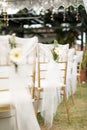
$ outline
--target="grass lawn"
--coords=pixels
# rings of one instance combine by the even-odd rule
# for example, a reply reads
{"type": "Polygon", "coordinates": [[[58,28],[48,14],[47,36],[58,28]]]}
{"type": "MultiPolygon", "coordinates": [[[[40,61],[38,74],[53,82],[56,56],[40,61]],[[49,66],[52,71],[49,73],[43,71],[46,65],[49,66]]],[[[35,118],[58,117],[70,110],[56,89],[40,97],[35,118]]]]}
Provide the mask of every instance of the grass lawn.
{"type": "MultiPolygon", "coordinates": [[[[87,130],[87,84],[83,84],[82,87],[81,92],[82,90],[82,95],[80,95],[80,89],[81,88],[77,87],[77,90],[74,96],[75,100],[75,105],[73,105],[71,98],[69,99],[70,113],[70,118],[71,120],[69,124],[68,122],[66,112],[65,105],[63,101],[58,108],[56,115],[54,118],[53,127],[52,126],[51,130],[87,130]]],[[[41,127],[41,130],[48,130],[46,126],[44,126],[44,122],[40,115],[38,115],[38,120],[41,127]]]]}

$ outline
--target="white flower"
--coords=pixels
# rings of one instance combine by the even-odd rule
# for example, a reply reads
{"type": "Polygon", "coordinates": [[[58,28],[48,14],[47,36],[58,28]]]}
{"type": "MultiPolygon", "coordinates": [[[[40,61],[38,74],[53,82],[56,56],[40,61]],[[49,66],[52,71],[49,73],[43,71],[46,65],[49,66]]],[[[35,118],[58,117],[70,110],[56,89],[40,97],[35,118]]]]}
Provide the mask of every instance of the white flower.
{"type": "Polygon", "coordinates": [[[23,52],[21,48],[13,48],[12,50],[11,48],[10,56],[10,60],[14,63],[19,64],[23,62],[24,56],[23,52]]]}
{"type": "Polygon", "coordinates": [[[14,37],[17,35],[14,33],[11,35],[14,37]]]}
{"type": "Polygon", "coordinates": [[[54,52],[58,55],[60,55],[62,52],[60,48],[59,47],[55,47],[54,52]]]}

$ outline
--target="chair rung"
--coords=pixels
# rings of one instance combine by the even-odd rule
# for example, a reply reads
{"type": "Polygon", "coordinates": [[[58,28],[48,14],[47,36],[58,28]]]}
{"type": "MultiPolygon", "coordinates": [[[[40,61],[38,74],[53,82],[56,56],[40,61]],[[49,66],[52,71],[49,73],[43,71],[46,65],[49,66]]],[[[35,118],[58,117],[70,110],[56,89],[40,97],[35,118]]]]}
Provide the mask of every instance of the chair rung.
{"type": "Polygon", "coordinates": [[[0,107],[0,112],[5,112],[11,110],[15,110],[16,108],[12,105],[8,105],[6,106],[0,107]]]}
{"type": "Polygon", "coordinates": [[[37,91],[40,90],[38,91],[43,91],[43,88],[37,87],[35,87],[35,90],[37,91]]]}
{"type": "Polygon", "coordinates": [[[30,75],[30,77],[35,77],[32,75],[30,75]]]}
{"type": "Polygon", "coordinates": [[[48,64],[50,62],[38,62],[41,64],[48,64]]]}
{"type": "Polygon", "coordinates": [[[0,79],[8,79],[10,77],[0,77],[0,79]]]}
{"type": "Polygon", "coordinates": [[[45,80],[47,78],[40,78],[40,80],[45,80]]]}
{"type": "Polygon", "coordinates": [[[42,71],[48,71],[46,70],[39,70],[42,71]]]}
{"type": "MultiPolygon", "coordinates": [[[[35,98],[36,101],[38,99],[36,95],[35,98]]],[[[39,98],[39,100],[42,100],[42,98],[39,98]]]]}
{"type": "Polygon", "coordinates": [[[9,89],[7,88],[0,88],[0,91],[9,91],[9,89]]]}
{"type": "Polygon", "coordinates": [[[11,66],[10,64],[3,64],[1,65],[0,66],[0,67],[11,66]]]}
{"type": "Polygon", "coordinates": [[[60,69],[64,71],[67,69],[60,69]]]}
{"type": "Polygon", "coordinates": [[[27,63],[30,65],[34,65],[34,63],[27,63]]]}

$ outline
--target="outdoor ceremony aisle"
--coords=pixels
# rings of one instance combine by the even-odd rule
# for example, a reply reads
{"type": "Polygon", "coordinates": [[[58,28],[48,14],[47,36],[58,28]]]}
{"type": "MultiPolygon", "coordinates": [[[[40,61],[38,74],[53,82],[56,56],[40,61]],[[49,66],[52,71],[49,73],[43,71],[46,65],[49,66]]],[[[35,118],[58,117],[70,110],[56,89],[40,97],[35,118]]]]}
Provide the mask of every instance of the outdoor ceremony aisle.
{"type": "MultiPolygon", "coordinates": [[[[86,83],[82,85],[82,97],[80,94],[80,89],[81,88],[77,87],[77,90],[75,94],[75,102],[76,102],[75,106],[74,106],[70,97],[69,102],[70,108],[71,118],[71,122],[69,123],[68,124],[66,114],[65,112],[66,110],[64,106],[65,105],[63,101],[58,108],[56,115],[54,119],[53,126],[51,129],[52,130],[87,130],[87,83],[86,83]]],[[[43,120],[40,115],[38,115],[38,119],[41,127],[41,130],[47,130],[47,129],[44,125],[43,120]]]]}

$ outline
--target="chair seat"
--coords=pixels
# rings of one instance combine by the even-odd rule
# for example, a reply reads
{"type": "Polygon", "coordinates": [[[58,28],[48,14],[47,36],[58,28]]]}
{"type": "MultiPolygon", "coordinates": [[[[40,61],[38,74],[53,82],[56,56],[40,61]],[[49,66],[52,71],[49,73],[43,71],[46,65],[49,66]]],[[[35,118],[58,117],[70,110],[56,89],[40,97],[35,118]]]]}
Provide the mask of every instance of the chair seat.
{"type": "Polygon", "coordinates": [[[1,91],[0,94],[0,107],[4,107],[9,105],[12,104],[11,98],[10,95],[10,91],[1,91]]]}
{"type": "Polygon", "coordinates": [[[16,121],[16,115],[15,117],[16,113],[16,110],[14,106],[12,105],[11,107],[10,105],[8,106],[0,107],[0,129],[3,130],[16,130],[16,124],[17,126],[16,121]]]}
{"type": "MultiPolygon", "coordinates": [[[[49,89],[46,89],[50,91],[50,86],[51,87],[55,87],[56,85],[57,93],[59,91],[60,93],[60,90],[63,95],[63,91],[62,91],[64,87],[65,89],[66,85],[62,83],[61,82],[57,84],[53,83],[54,84],[50,83],[52,82],[44,84],[44,81],[43,84],[42,83],[39,89],[37,86],[35,87],[37,91],[38,89],[39,91],[43,92],[44,88],[49,88],[49,89]]],[[[41,92],[40,96],[42,99],[43,95],[43,94],[41,92]]]]}
{"type": "Polygon", "coordinates": [[[11,106],[8,106],[0,108],[0,119],[5,117],[9,117],[14,116],[16,111],[15,112],[15,108],[13,106],[9,107],[11,106]]]}
{"type": "MultiPolygon", "coordinates": [[[[40,87],[41,88],[48,87],[52,87],[56,86],[57,88],[61,89],[61,87],[66,87],[66,85],[61,82],[57,81],[46,81],[48,82],[42,81],[40,87]]],[[[35,87],[39,89],[38,86],[38,81],[35,82],[35,87]]]]}

